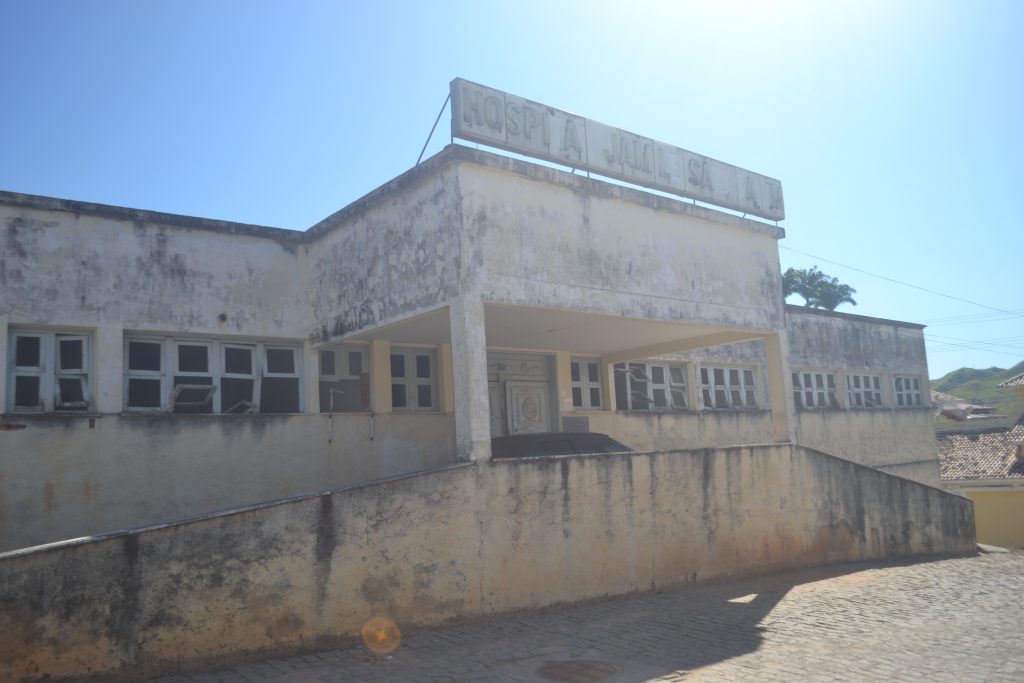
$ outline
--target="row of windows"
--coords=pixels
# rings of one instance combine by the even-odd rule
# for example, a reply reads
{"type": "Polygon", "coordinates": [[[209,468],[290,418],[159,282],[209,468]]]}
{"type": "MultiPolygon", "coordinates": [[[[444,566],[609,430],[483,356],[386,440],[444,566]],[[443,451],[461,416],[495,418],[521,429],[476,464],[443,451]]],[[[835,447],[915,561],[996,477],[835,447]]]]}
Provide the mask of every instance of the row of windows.
{"type": "MultiPolygon", "coordinates": [[[[794,405],[798,408],[809,409],[838,408],[836,374],[828,372],[798,371],[792,373],[794,405]]],[[[884,408],[882,394],[882,380],[880,374],[846,373],[847,406],[851,408],[884,408]]],[[[893,375],[893,405],[898,408],[922,407],[921,382],[918,376],[893,375]]]]}
{"type": "MultiPolygon", "coordinates": [[[[298,345],[263,342],[181,339],[172,337],[129,335],[124,339],[124,410],[131,412],[168,412],[178,414],[294,413],[303,411],[302,356],[298,345]]],[[[91,404],[90,335],[13,330],[10,335],[8,404],[15,411],[34,412],[63,411],[87,411],[91,404]]],[[[319,352],[321,412],[369,410],[369,367],[366,349],[349,347],[319,352]]],[[[393,349],[390,358],[392,405],[395,410],[438,411],[438,377],[436,353],[429,349],[393,349]]]]}
{"type": "MultiPolygon", "coordinates": [[[[616,404],[619,410],[632,411],[665,411],[689,409],[687,369],[685,364],[658,362],[632,362],[613,365],[616,404]]],[[[752,409],[757,407],[754,373],[754,369],[728,366],[702,366],[699,373],[701,406],[705,409],[730,410],[752,409]]],[[[571,373],[574,407],[585,410],[596,410],[603,408],[600,378],[600,364],[597,360],[573,359],[571,363],[571,373]]]]}

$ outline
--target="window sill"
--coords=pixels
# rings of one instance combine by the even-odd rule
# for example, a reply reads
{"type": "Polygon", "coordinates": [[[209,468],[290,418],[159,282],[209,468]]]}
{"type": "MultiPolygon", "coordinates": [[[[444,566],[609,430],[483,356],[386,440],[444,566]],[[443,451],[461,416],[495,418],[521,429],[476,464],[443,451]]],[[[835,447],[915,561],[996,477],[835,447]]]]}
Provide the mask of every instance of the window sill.
{"type": "Polygon", "coordinates": [[[48,412],[10,412],[0,415],[5,420],[30,419],[55,419],[76,418],[95,419],[102,416],[100,413],[83,411],[50,411],[48,412]]]}

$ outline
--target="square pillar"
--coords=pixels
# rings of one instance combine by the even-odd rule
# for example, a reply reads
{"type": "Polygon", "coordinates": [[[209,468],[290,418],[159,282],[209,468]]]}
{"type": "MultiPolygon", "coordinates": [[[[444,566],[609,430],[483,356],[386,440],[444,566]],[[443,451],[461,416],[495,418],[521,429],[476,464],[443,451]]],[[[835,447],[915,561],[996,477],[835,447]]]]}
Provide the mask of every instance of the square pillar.
{"type": "Polygon", "coordinates": [[[124,372],[125,354],[123,336],[123,329],[119,327],[102,326],[95,329],[93,336],[93,349],[90,381],[92,396],[92,409],[97,412],[107,414],[116,414],[124,411],[124,372]]]}
{"type": "Polygon", "coordinates": [[[456,458],[460,461],[487,461],[491,459],[490,438],[490,410],[488,388],[485,319],[484,306],[482,299],[464,296],[457,299],[450,304],[450,316],[455,426],[456,458]]]}
{"type": "Polygon", "coordinates": [[[795,425],[790,407],[792,396],[792,384],[788,362],[788,344],[783,330],[775,333],[765,335],[763,339],[766,362],[767,386],[768,401],[771,408],[773,432],[773,439],[779,443],[795,443],[795,425]]]}
{"type": "Polygon", "coordinates": [[[573,402],[572,391],[571,368],[571,354],[567,351],[558,351],[555,355],[555,375],[556,393],[558,401],[558,411],[560,415],[566,413],[571,413],[575,410],[573,402]]]}
{"type": "Polygon", "coordinates": [[[371,341],[370,354],[370,363],[371,367],[370,374],[371,385],[370,398],[370,410],[374,413],[392,413],[390,350],[391,346],[390,341],[375,339],[371,341]]]}
{"type": "Polygon", "coordinates": [[[442,411],[449,414],[454,412],[454,385],[452,365],[452,346],[449,342],[448,344],[442,344],[439,350],[439,369],[441,388],[440,395],[440,403],[442,411]]]}

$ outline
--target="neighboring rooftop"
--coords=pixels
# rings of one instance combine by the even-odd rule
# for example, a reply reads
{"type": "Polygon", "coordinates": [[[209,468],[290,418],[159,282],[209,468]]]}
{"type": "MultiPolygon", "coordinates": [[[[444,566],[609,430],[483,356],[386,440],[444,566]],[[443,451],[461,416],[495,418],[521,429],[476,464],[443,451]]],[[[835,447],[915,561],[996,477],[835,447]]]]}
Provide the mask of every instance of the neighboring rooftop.
{"type": "Polygon", "coordinates": [[[1006,380],[998,385],[999,387],[1008,388],[1013,388],[1024,387],[1024,373],[1022,373],[1010,378],[1006,380]]]}
{"type": "Polygon", "coordinates": [[[944,481],[987,480],[1003,480],[1024,482],[1024,457],[1019,446],[1024,442],[1024,418],[1008,429],[999,429],[978,433],[937,433],[937,444],[940,463],[940,477],[944,481]]]}

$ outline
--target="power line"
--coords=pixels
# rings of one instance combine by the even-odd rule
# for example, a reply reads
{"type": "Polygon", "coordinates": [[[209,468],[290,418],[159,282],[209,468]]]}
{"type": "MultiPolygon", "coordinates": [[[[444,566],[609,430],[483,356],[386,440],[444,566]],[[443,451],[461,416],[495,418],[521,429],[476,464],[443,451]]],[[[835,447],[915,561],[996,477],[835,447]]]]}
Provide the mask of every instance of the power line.
{"type": "Polygon", "coordinates": [[[959,297],[946,294],[881,275],[825,258],[785,246],[779,244],[780,248],[855,271],[874,277],[922,291],[935,295],[988,309],[1013,316],[1024,318],[1024,314],[1019,313],[986,305],[959,297]]]}

